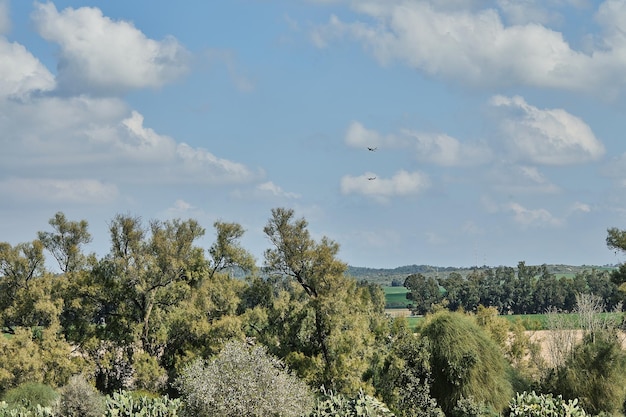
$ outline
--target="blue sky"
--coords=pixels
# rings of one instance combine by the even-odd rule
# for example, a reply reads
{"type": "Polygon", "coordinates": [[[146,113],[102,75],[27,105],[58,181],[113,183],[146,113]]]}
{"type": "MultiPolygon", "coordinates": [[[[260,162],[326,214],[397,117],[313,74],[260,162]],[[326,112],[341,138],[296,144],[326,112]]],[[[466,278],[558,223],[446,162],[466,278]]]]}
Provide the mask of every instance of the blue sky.
{"type": "Polygon", "coordinates": [[[215,220],[241,223],[247,231],[241,243],[261,261],[269,243],[262,231],[274,207],[286,207],[307,220],[313,238],[327,236],[340,244],[339,258],[353,266],[392,267],[413,264],[448,266],[543,264],[603,265],[623,262],[626,256],[609,251],[605,244],[607,227],[626,228],[626,144],[622,138],[626,125],[626,1],[546,0],[344,0],[76,1],[41,2],[0,0],[0,240],[14,244],[33,240],[58,210],[72,220],[88,220],[94,240],[87,249],[103,256],[109,248],[107,224],[118,212],[150,219],[195,218],[207,229],[202,245],[213,243],[215,220]]]}

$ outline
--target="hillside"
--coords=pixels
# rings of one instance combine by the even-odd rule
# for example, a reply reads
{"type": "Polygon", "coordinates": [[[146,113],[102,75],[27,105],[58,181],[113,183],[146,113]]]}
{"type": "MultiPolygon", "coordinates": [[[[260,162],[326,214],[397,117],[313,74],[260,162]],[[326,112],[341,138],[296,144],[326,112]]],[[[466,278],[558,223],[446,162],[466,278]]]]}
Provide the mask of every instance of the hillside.
{"type": "MultiPolygon", "coordinates": [[[[413,274],[420,273],[426,276],[444,277],[453,272],[457,272],[464,276],[476,269],[496,268],[491,266],[471,267],[446,267],[427,265],[407,265],[388,269],[349,266],[347,273],[359,281],[365,280],[365,281],[377,283],[384,286],[390,286],[395,281],[401,286],[407,276],[413,274]]],[[[578,266],[558,264],[547,265],[549,271],[558,276],[572,276],[585,270],[598,269],[612,269],[616,267],[612,265],[597,266],[589,265],[582,265],[578,266]]]]}

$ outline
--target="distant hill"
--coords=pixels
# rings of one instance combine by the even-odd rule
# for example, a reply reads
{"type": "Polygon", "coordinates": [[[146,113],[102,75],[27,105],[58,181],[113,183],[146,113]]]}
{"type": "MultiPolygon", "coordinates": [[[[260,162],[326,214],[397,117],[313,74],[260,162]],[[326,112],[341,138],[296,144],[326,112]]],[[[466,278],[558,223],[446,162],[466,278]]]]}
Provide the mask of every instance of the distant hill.
{"type": "MultiPolygon", "coordinates": [[[[402,285],[407,276],[418,273],[428,276],[441,277],[447,277],[450,273],[455,272],[459,273],[464,276],[477,269],[481,269],[496,268],[491,266],[471,267],[443,267],[428,265],[408,265],[389,269],[348,266],[347,274],[353,277],[359,281],[365,280],[365,281],[377,283],[384,286],[390,286],[395,281],[396,284],[402,285]]],[[[611,270],[617,267],[616,265],[609,265],[599,266],[585,265],[577,266],[569,265],[556,264],[552,265],[547,265],[549,271],[558,276],[564,275],[569,276],[573,276],[582,271],[595,269],[598,270],[611,270]]]]}

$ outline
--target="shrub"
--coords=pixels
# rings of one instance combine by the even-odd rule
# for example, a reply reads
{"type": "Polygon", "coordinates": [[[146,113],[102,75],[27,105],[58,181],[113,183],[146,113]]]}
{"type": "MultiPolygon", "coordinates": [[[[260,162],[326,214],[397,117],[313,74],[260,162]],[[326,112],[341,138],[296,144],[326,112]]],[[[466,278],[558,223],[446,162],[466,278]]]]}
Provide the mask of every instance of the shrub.
{"type": "Polygon", "coordinates": [[[0,417],[55,417],[52,407],[43,407],[39,405],[32,408],[32,410],[21,406],[13,407],[3,401],[0,404],[0,417]]]}
{"type": "Polygon", "coordinates": [[[322,396],[318,401],[313,411],[308,417],[393,417],[394,415],[386,406],[386,405],[375,398],[364,394],[361,390],[356,398],[349,398],[339,394],[335,394],[331,392],[326,392],[322,387],[322,396]]]}
{"type": "Polygon", "coordinates": [[[622,349],[619,338],[616,334],[606,331],[601,331],[594,334],[586,335],[581,343],[575,347],[563,366],[558,368],[547,380],[546,384],[551,391],[561,393],[567,399],[579,398],[582,406],[590,413],[597,414],[604,412],[611,414],[621,412],[626,399],[626,355],[622,349]]]}
{"type": "Polygon", "coordinates": [[[531,392],[517,393],[510,405],[510,417],[584,417],[587,415],[584,409],[579,406],[577,399],[566,401],[559,395],[558,397],[553,397],[552,394],[544,394],[538,395],[533,391],[531,392]]]}
{"type": "Polygon", "coordinates": [[[58,413],[60,417],[101,417],[105,411],[105,404],[104,399],[100,393],[81,375],[76,375],[71,378],[66,386],[61,389],[61,396],[58,405],[58,413]]]}
{"type": "Polygon", "coordinates": [[[40,383],[30,382],[32,383],[25,383],[15,388],[8,390],[3,396],[3,400],[7,403],[9,407],[14,407],[21,406],[27,409],[32,410],[36,409],[37,405],[45,407],[52,406],[58,397],[58,393],[50,386],[40,383]]]}
{"type": "Polygon", "coordinates": [[[219,354],[211,361],[196,360],[182,372],[181,376],[176,380],[176,384],[186,404],[185,409],[186,415],[197,417],[209,417],[216,416],[225,417],[256,416],[297,417],[307,414],[313,407],[313,397],[308,386],[289,371],[282,361],[268,354],[264,347],[251,347],[235,341],[227,343],[219,354]]]}
{"type": "Polygon", "coordinates": [[[498,412],[504,410],[513,394],[512,386],[509,376],[509,368],[501,350],[485,331],[480,328],[471,317],[460,313],[442,311],[435,314],[427,320],[421,333],[429,342],[432,377],[431,393],[446,414],[451,414],[461,398],[472,398],[478,403],[482,403],[498,412]]]}
{"type": "Polygon", "coordinates": [[[171,399],[167,396],[163,397],[157,397],[141,395],[127,391],[120,391],[106,397],[106,412],[105,417],[129,416],[169,417],[177,417],[182,406],[182,401],[179,399],[171,399]]]}

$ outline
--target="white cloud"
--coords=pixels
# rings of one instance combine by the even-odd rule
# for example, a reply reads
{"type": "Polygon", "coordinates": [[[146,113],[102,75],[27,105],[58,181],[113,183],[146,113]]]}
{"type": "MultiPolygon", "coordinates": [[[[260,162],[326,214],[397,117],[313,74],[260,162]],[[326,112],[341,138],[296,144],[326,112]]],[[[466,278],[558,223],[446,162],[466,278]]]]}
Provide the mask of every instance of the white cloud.
{"type": "Polygon", "coordinates": [[[36,179],[24,178],[15,178],[1,181],[0,182],[0,194],[11,200],[23,202],[52,203],[74,203],[96,205],[110,203],[117,199],[119,193],[117,188],[114,184],[104,183],[98,180],[86,179],[72,179],[74,180],[40,178],[36,179]]]}
{"type": "Polygon", "coordinates": [[[526,103],[524,99],[518,96],[513,97],[493,96],[490,103],[501,118],[499,128],[502,140],[511,152],[513,158],[538,164],[551,165],[561,165],[582,163],[597,160],[605,153],[604,145],[596,138],[588,125],[578,117],[574,116],[562,109],[539,109],[526,103]]]}
{"type": "Polygon", "coordinates": [[[343,21],[335,15],[331,16],[327,24],[316,27],[311,34],[313,42],[319,47],[328,47],[334,40],[348,37],[360,42],[383,66],[398,60],[429,74],[471,85],[505,86],[517,84],[565,89],[600,94],[613,94],[626,86],[626,39],[622,36],[626,12],[623,1],[611,0],[604,2],[598,12],[598,20],[605,28],[606,36],[600,39],[601,45],[585,53],[573,49],[561,33],[540,24],[554,17],[544,13],[538,3],[526,2],[524,9],[519,9],[519,2],[500,2],[501,6],[515,22],[534,20],[530,23],[505,25],[497,9],[468,7],[454,9],[435,2],[418,1],[412,2],[362,0],[351,4],[354,10],[366,16],[362,21],[343,21]]]}
{"type": "Polygon", "coordinates": [[[402,144],[398,138],[391,135],[385,136],[374,130],[368,129],[359,122],[354,120],[349,126],[346,132],[345,138],[345,142],[348,146],[365,149],[368,147],[392,147],[401,146],[402,144]]]}
{"type": "Polygon", "coordinates": [[[44,91],[52,90],[55,86],[54,76],[23,46],[17,43],[11,43],[2,37],[0,37],[0,99],[7,97],[14,97],[23,98],[28,94],[39,90],[44,91]]]}
{"type": "Polygon", "coordinates": [[[430,181],[427,175],[420,172],[408,172],[404,170],[400,170],[392,177],[388,179],[380,178],[374,173],[366,173],[360,176],[355,177],[351,176],[344,176],[341,180],[341,192],[344,194],[359,194],[374,198],[379,201],[384,202],[393,197],[399,197],[417,195],[430,187],[430,181]],[[371,180],[368,178],[376,178],[371,180]]]}
{"type": "Polygon", "coordinates": [[[481,142],[465,143],[446,134],[440,133],[425,133],[404,129],[397,134],[384,135],[372,129],[368,129],[359,122],[353,121],[348,128],[345,137],[345,143],[352,147],[365,149],[369,147],[407,149],[415,155],[416,160],[443,166],[471,166],[483,164],[492,158],[492,153],[487,144],[481,142]]]}
{"type": "Polygon", "coordinates": [[[587,204],[579,202],[576,202],[571,206],[570,211],[571,213],[578,212],[586,213],[590,213],[593,209],[587,204]]]}
{"type": "Polygon", "coordinates": [[[256,190],[263,194],[267,194],[271,195],[275,197],[282,197],[290,199],[297,199],[301,197],[299,194],[291,192],[287,192],[277,185],[270,181],[257,185],[256,190]]]}
{"type": "Polygon", "coordinates": [[[506,210],[513,213],[515,222],[524,227],[562,226],[563,220],[555,217],[547,210],[542,208],[538,209],[529,209],[517,203],[510,203],[505,206],[506,210]]]}
{"type": "Polygon", "coordinates": [[[491,151],[487,145],[483,143],[462,143],[457,139],[445,134],[439,134],[421,133],[405,130],[403,133],[414,140],[416,149],[417,159],[421,161],[426,161],[443,166],[469,166],[482,164],[490,160],[492,156],[491,151]]]}
{"type": "Polygon", "coordinates": [[[188,52],[173,38],[157,41],[148,38],[130,23],[123,21],[114,21],[103,15],[99,8],[83,7],[77,9],[67,8],[59,13],[53,3],[35,3],[35,11],[32,15],[37,30],[44,39],[57,43],[60,47],[58,71],[58,82],[61,90],[75,93],[114,94],[137,88],[152,87],[159,87],[185,73],[187,69],[188,52]]]}

